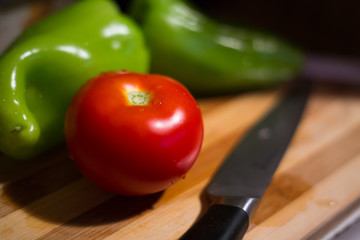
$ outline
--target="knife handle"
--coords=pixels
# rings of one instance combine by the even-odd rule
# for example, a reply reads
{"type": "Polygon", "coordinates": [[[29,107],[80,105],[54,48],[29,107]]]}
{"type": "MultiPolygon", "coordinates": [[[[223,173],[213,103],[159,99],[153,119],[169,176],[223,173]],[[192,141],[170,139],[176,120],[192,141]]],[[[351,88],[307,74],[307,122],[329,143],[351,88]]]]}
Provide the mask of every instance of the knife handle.
{"type": "Polygon", "coordinates": [[[249,217],[247,213],[241,208],[233,206],[220,204],[213,204],[207,211],[179,240],[199,240],[203,239],[210,240],[229,240],[242,239],[248,228],[249,224],[249,217]]]}

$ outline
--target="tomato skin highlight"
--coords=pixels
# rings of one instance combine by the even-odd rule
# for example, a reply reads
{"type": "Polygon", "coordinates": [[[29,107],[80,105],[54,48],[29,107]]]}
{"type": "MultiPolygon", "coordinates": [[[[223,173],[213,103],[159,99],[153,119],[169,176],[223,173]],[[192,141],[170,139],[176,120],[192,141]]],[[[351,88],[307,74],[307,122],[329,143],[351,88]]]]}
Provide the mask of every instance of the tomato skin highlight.
{"type": "Polygon", "coordinates": [[[74,97],[68,109],[65,121],[65,136],[70,156],[84,175],[97,185],[106,190],[120,195],[146,195],[164,190],[179,180],[191,167],[195,161],[200,151],[203,138],[203,123],[200,109],[195,100],[185,87],[173,79],[158,75],[131,73],[122,71],[104,73],[88,81],[74,97]]]}

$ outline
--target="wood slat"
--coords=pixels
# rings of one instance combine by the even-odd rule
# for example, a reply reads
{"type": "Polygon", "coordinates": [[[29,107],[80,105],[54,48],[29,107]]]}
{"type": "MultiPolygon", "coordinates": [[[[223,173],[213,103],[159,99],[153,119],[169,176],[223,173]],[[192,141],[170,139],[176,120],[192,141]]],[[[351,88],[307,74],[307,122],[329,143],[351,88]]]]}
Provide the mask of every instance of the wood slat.
{"type": "Polygon", "coordinates": [[[295,239],[302,239],[318,229],[321,229],[329,220],[339,214],[348,206],[359,199],[360,191],[360,185],[358,168],[360,170],[360,154],[345,164],[323,180],[304,193],[298,198],[254,228],[246,234],[244,239],[276,239],[280,240],[295,239]]]}

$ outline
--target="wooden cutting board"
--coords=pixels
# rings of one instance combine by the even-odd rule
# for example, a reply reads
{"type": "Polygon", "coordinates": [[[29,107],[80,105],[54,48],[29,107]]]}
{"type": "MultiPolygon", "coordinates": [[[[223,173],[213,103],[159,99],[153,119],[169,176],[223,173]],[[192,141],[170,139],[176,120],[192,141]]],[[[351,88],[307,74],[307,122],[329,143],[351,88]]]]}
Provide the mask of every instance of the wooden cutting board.
{"type": "MultiPolygon", "coordinates": [[[[236,142],[279,98],[282,88],[272,90],[243,93],[232,96],[198,99],[204,117],[205,133],[202,150],[195,164],[185,178],[162,193],[141,197],[114,196],[99,189],[81,175],[69,158],[64,146],[33,162],[19,163],[10,160],[3,156],[0,157],[0,239],[89,239],[166,240],[177,239],[188,229],[207,207],[201,193],[213,173],[229,152],[236,142]]],[[[303,118],[294,138],[263,199],[244,239],[316,239],[320,235],[332,230],[335,222],[341,220],[359,206],[360,194],[360,90],[352,88],[335,88],[315,85],[303,118]]]]}

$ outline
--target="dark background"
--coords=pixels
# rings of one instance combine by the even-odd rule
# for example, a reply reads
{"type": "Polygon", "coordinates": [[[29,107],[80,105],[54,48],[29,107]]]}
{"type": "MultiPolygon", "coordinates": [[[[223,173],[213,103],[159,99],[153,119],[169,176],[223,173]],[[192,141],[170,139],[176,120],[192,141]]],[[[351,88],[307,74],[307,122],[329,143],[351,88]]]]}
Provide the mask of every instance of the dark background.
{"type": "Polygon", "coordinates": [[[284,37],[306,49],[312,51],[340,55],[345,55],[355,57],[360,57],[360,0],[298,0],[294,1],[284,0],[223,0],[219,1],[211,0],[192,0],[193,3],[210,15],[228,22],[249,25],[259,28],[264,28],[284,37]]]}
{"type": "MultiPolygon", "coordinates": [[[[227,23],[255,28],[261,30],[269,31],[294,43],[303,49],[311,52],[360,59],[360,0],[256,0],[187,0],[201,11],[211,17],[227,23]]],[[[7,5],[28,1],[42,1],[40,0],[0,0],[0,9],[7,5]]],[[[114,0],[120,4],[122,10],[126,12],[128,6],[131,0],[114,0]]]]}
{"type": "MultiPolygon", "coordinates": [[[[360,58],[360,0],[298,0],[294,1],[288,0],[188,0],[200,10],[213,18],[232,24],[248,26],[258,29],[272,32],[296,44],[305,50],[312,52],[354,58],[360,58]]],[[[128,5],[129,0],[117,0],[124,10],[128,5]]]]}

